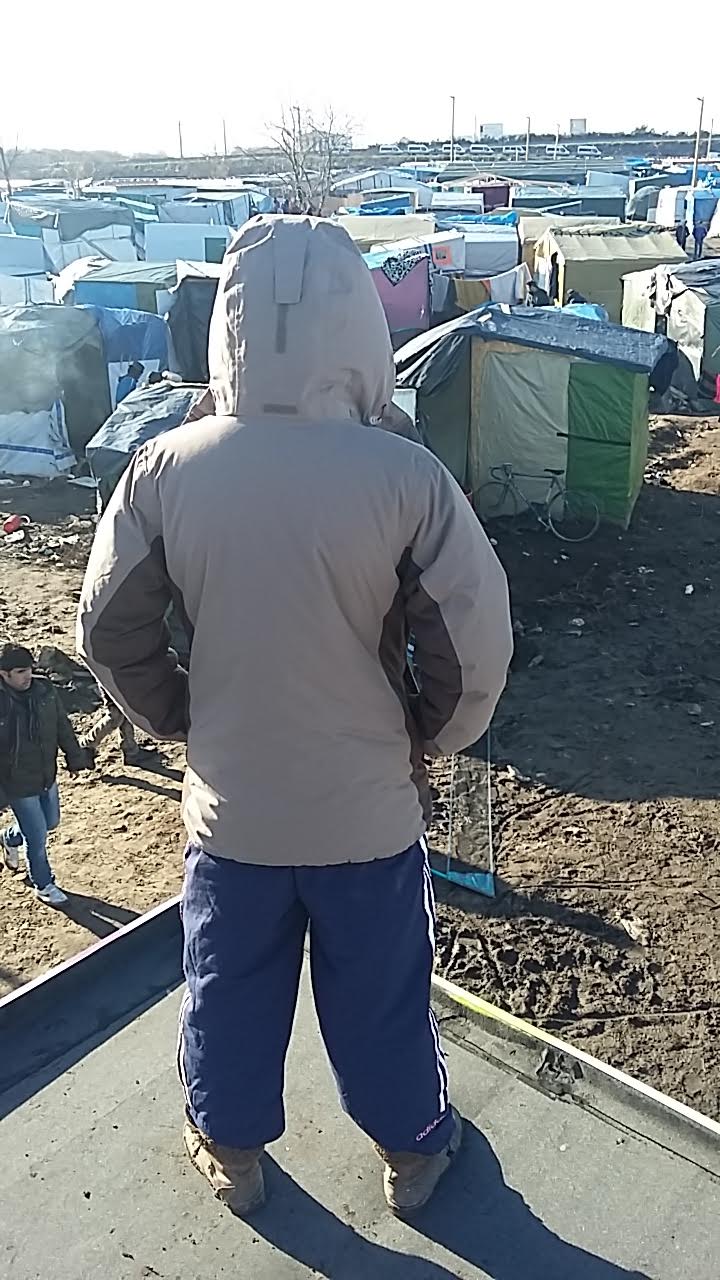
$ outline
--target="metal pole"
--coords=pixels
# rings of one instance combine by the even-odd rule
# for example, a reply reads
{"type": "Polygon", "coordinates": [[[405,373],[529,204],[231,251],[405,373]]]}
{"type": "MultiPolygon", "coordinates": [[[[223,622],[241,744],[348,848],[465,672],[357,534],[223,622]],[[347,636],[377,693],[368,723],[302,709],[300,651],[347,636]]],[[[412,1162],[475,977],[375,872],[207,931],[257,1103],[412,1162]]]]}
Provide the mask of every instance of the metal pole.
{"type": "Polygon", "coordinates": [[[179,151],[179,157],[181,160],[184,159],[182,128],[181,121],[178,121],[178,129],[179,151]]]}
{"type": "Polygon", "coordinates": [[[223,117],[222,123],[223,145],[224,158],[227,159],[228,155],[227,134],[226,121],[223,117]]]}
{"type": "Polygon", "coordinates": [[[451,144],[450,159],[451,165],[455,160],[455,112],[456,100],[455,95],[451,95],[451,144]]]}
{"type": "Polygon", "coordinates": [[[560,125],[556,124],[556,129],[554,149],[554,160],[557,161],[558,155],[559,142],[560,130],[560,125]]]}
{"type": "Polygon", "coordinates": [[[531,120],[529,115],[527,118],[526,132],[525,161],[529,161],[530,155],[531,120]]]}
{"type": "Polygon", "coordinates": [[[706,158],[709,159],[712,153],[712,146],[714,130],[714,118],[711,118],[707,143],[706,158]]]}
{"type": "Polygon", "coordinates": [[[692,173],[691,190],[697,186],[701,141],[704,109],[705,101],[704,97],[698,97],[700,106],[692,173]]]}

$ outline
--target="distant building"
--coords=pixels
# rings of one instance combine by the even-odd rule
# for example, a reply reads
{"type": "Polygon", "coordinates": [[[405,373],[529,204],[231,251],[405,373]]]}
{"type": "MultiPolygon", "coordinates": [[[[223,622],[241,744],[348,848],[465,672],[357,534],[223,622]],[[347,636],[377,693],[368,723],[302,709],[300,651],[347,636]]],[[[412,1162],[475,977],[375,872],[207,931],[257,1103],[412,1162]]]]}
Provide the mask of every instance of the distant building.
{"type": "Polygon", "coordinates": [[[504,125],[501,123],[490,122],[481,124],[480,129],[480,136],[484,138],[494,138],[499,139],[504,137],[504,125]]]}
{"type": "Polygon", "coordinates": [[[569,131],[571,137],[584,136],[587,134],[587,118],[580,118],[570,118],[570,127],[569,131]]]}

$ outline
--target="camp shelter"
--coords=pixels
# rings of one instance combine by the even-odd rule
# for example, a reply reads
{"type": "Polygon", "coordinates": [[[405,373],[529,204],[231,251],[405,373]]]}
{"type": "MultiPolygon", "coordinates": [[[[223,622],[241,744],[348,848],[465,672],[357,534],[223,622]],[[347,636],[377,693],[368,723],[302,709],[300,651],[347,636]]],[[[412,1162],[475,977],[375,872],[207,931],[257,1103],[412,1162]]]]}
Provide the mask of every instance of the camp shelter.
{"type": "Polygon", "coordinates": [[[684,223],[686,219],[687,203],[691,188],[685,185],[677,187],[668,186],[659,190],[656,209],[655,220],[658,225],[668,228],[673,228],[679,224],[684,223]]]}
{"type": "MultiPolygon", "coordinates": [[[[568,315],[558,308],[540,309],[491,306],[432,330],[399,349],[395,358],[398,387],[416,389],[416,422],[428,446],[440,457],[466,491],[476,491],[489,479],[492,467],[508,463],[519,471],[543,476],[547,468],[559,469],[568,488],[593,495],[604,519],[627,527],[642,481],[648,441],[648,401],[650,373],[671,347],[666,338],[629,330],[614,324],[568,315]]],[[[543,497],[547,480],[522,482],[530,499],[543,497]]]]}
{"type": "Polygon", "coordinates": [[[720,369],[720,259],[711,259],[670,266],[660,266],[651,270],[629,273],[623,277],[623,324],[649,332],[664,327],[667,336],[677,342],[679,349],[687,356],[699,385],[699,392],[714,398],[720,369]]]}
{"type": "Polygon", "coordinates": [[[518,225],[521,253],[521,259],[533,270],[536,246],[547,230],[568,230],[579,226],[590,227],[596,230],[619,225],[620,219],[616,217],[605,218],[588,215],[568,215],[533,213],[520,215],[518,225]]]}
{"type": "Polygon", "coordinates": [[[158,262],[163,263],[179,259],[218,263],[222,262],[228,244],[234,233],[230,226],[209,224],[205,222],[194,224],[186,222],[149,222],[145,229],[145,256],[148,263],[158,262]]]}
{"type": "Polygon", "coordinates": [[[177,284],[177,262],[173,261],[168,263],[144,262],[122,263],[112,262],[92,270],[74,283],[74,302],[120,309],[130,309],[162,314],[168,310],[171,300],[168,293],[177,284]]]}
{"type": "Polygon", "coordinates": [[[209,382],[208,353],[209,330],[220,274],[220,267],[213,264],[184,263],[178,262],[178,284],[173,291],[174,301],[168,316],[168,323],[172,336],[178,370],[185,382],[209,382]]]}
{"type": "Polygon", "coordinates": [[[61,404],[70,446],[76,454],[81,452],[87,441],[109,414],[111,408],[106,363],[101,334],[94,316],[81,309],[48,304],[12,308],[0,307],[0,437],[3,415],[20,412],[30,414],[51,410],[57,404],[61,404]]]}
{"type": "Polygon", "coordinates": [[[399,346],[409,338],[429,327],[431,311],[430,294],[430,255],[423,246],[395,253],[391,248],[363,255],[373,279],[383,307],[394,346],[399,346]]]}
{"type": "Polygon", "coordinates": [[[673,233],[648,224],[622,223],[616,226],[600,229],[580,227],[570,230],[548,229],[536,246],[534,274],[539,285],[546,290],[552,300],[564,305],[570,291],[575,291],[589,301],[598,303],[606,308],[611,321],[619,322],[622,311],[622,277],[630,271],[678,261],[687,261],[673,233]]]}
{"type": "Polygon", "coordinates": [[[435,218],[428,214],[374,216],[358,214],[339,214],[335,220],[343,226],[362,252],[369,252],[374,244],[393,242],[411,237],[419,237],[424,238],[436,230],[435,218]]]}
{"type": "Polygon", "coordinates": [[[122,310],[85,305],[81,308],[93,316],[101,334],[112,406],[116,404],[116,390],[119,379],[126,371],[129,364],[138,362],[142,367],[141,381],[154,371],[175,370],[170,331],[166,319],[151,313],[126,309],[122,310]]]}
{"type": "Polygon", "coordinates": [[[119,404],[88,443],[86,453],[91,470],[98,483],[101,505],[105,505],[116,484],[136,450],[148,441],[184,422],[190,411],[206,393],[207,387],[187,385],[174,386],[165,382],[140,388],[131,393],[119,404]]]}

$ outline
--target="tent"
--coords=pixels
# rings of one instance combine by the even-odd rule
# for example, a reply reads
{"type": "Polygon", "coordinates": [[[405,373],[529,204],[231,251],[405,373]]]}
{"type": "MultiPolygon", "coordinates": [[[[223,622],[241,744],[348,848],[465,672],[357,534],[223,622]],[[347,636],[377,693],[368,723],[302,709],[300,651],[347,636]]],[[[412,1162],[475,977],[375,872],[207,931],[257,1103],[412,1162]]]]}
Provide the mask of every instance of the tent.
{"type": "Polygon", "coordinates": [[[551,299],[563,304],[571,290],[605,307],[611,320],[619,322],[622,310],[622,277],[630,271],[654,267],[660,264],[687,260],[673,233],[648,224],[627,223],[601,229],[580,227],[570,230],[548,229],[536,246],[534,275],[539,285],[547,291],[551,299]]]}
{"type": "Polygon", "coordinates": [[[582,226],[596,230],[619,225],[620,219],[616,217],[605,218],[588,215],[568,215],[533,213],[520,215],[518,228],[521,250],[521,260],[526,262],[533,269],[536,246],[547,230],[557,230],[562,231],[582,226]]]}
{"type": "Polygon", "coordinates": [[[125,398],[88,442],[86,451],[91,470],[98,483],[101,507],[105,506],[108,498],[136,450],[146,442],[184,422],[188,414],[207,391],[207,387],[193,386],[172,386],[166,383],[139,388],[125,398]]]}
{"type": "MultiPolygon", "coordinates": [[[[542,475],[547,467],[562,471],[566,487],[592,495],[605,519],[626,527],[642,482],[648,439],[648,400],[650,375],[662,357],[673,350],[664,337],[635,332],[614,324],[569,315],[558,309],[489,307],[439,327],[407,344],[395,356],[398,387],[416,390],[416,421],[427,445],[438,455],[467,492],[476,491],[490,478],[490,467],[508,463],[519,471],[542,475]]],[[[543,497],[546,479],[523,484],[530,499],[543,497]]]]}
{"type": "Polygon", "coordinates": [[[173,261],[169,263],[145,262],[120,263],[112,262],[89,271],[74,283],[74,302],[119,309],[129,309],[164,314],[169,308],[170,302],[169,291],[177,284],[177,262],[173,261]]]}
{"type": "Polygon", "coordinates": [[[111,410],[106,364],[101,335],[93,316],[82,310],[50,304],[12,308],[0,306],[0,437],[4,433],[3,415],[47,413],[62,405],[62,418],[71,448],[78,454],[111,410]]]}
{"type": "Polygon", "coordinates": [[[699,392],[714,399],[720,368],[720,259],[709,259],[670,267],[662,266],[646,271],[628,273],[623,279],[623,324],[650,332],[663,326],[668,337],[676,341],[680,350],[687,356],[699,385],[699,392]]]}

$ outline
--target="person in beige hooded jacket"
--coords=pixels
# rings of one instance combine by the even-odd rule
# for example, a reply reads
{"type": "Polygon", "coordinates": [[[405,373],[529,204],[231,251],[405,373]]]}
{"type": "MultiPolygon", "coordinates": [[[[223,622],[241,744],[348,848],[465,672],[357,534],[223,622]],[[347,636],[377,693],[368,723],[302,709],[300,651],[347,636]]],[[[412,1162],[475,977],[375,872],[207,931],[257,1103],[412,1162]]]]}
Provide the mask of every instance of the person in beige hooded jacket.
{"type": "Polygon", "coordinates": [[[261,215],[242,227],[227,251],[211,327],[210,365],[215,414],[166,433],[138,451],[100,521],[80,604],[77,646],[103,686],[138,727],[157,738],[188,740],[182,813],[188,833],[183,908],[187,993],[182,1012],[179,1062],[187,1109],[185,1140],[191,1159],[236,1212],[247,1212],[264,1199],[260,1151],[283,1132],[283,1073],[308,925],[313,986],[323,1036],[348,1111],[385,1154],[385,1191],[392,1209],[407,1213],[426,1201],[459,1144],[460,1122],[448,1099],[447,1074],[429,998],[433,951],[433,898],[425,835],[430,810],[424,758],[460,751],[484,734],[505,681],[512,646],[506,578],[471,507],[446,469],[428,450],[397,435],[393,356],[385,317],[370,274],[344,228],[320,219],[261,215]],[[171,599],[193,631],[189,672],[177,665],[163,620],[171,599]],[[405,654],[411,631],[421,692],[409,694],[405,654]]]}

